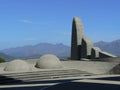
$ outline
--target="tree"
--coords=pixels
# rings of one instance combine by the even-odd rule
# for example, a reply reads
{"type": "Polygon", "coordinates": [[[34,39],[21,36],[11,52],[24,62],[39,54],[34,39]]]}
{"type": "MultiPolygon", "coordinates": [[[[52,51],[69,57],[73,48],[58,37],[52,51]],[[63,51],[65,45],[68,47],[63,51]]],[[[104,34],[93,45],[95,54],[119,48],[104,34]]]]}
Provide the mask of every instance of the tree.
{"type": "Polygon", "coordinates": [[[6,62],[4,61],[6,60],[0,57],[0,63],[2,62],[6,62]]]}

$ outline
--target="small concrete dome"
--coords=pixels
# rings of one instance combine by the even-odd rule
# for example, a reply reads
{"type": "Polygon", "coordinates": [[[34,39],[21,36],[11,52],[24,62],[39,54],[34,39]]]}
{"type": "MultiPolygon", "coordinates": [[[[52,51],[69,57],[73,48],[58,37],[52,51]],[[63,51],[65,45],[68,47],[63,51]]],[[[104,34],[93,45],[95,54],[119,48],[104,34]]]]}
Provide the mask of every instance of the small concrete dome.
{"type": "Polygon", "coordinates": [[[22,60],[17,59],[15,60],[14,60],[10,62],[7,62],[9,63],[5,66],[4,71],[15,71],[20,72],[29,71],[30,69],[30,67],[28,63],[22,60]]]}
{"type": "Polygon", "coordinates": [[[37,61],[35,66],[38,68],[43,69],[57,69],[62,68],[62,65],[59,59],[60,58],[58,58],[54,55],[49,54],[45,55],[41,56],[43,57],[39,57],[41,58],[37,61]]]}

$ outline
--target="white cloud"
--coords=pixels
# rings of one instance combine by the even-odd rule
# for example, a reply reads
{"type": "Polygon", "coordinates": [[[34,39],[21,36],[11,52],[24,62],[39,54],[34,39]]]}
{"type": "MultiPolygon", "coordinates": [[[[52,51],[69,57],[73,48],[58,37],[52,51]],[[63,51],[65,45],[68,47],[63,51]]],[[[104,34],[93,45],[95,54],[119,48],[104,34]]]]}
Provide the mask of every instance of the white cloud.
{"type": "Polygon", "coordinates": [[[33,22],[29,20],[25,19],[21,19],[20,21],[19,19],[19,22],[26,23],[33,24],[33,22]]]}
{"type": "Polygon", "coordinates": [[[36,22],[26,19],[22,19],[18,20],[18,22],[23,23],[29,24],[33,24],[46,25],[47,26],[48,25],[56,23],[54,22],[47,22],[49,21],[43,22],[36,22]]]}
{"type": "Polygon", "coordinates": [[[66,32],[62,33],[65,35],[69,35],[70,37],[71,33],[72,32],[66,32]]]}

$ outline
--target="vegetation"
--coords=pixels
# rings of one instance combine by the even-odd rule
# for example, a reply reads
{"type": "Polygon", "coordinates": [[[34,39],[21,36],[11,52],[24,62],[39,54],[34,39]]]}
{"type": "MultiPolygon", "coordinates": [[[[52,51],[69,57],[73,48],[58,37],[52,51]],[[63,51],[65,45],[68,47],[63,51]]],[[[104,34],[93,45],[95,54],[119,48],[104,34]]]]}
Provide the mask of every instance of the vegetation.
{"type": "Polygon", "coordinates": [[[0,63],[2,62],[6,62],[4,61],[6,60],[0,57],[0,63]]]}
{"type": "Polygon", "coordinates": [[[69,58],[66,58],[66,60],[71,60],[71,57],[67,57],[69,58]]]}

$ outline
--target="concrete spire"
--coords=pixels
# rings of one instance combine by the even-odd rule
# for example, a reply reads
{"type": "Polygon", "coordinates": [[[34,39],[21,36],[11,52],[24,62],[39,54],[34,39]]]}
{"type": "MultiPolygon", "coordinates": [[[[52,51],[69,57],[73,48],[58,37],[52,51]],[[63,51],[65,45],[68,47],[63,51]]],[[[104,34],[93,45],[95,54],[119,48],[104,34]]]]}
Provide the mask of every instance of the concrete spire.
{"type": "MultiPolygon", "coordinates": [[[[72,33],[76,32],[77,37],[76,35],[77,45],[81,45],[82,43],[82,39],[84,35],[84,31],[83,27],[82,22],[78,17],[74,17],[73,19],[72,28],[72,33]]],[[[73,35],[74,35],[74,34],[73,33],[73,35]]],[[[73,38],[74,38],[74,37],[73,36],[73,38]]]]}
{"type": "Polygon", "coordinates": [[[81,49],[82,39],[84,35],[84,31],[81,20],[77,17],[75,17],[73,18],[72,27],[72,33],[71,46],[71,59],[75,59],[74,60],[76,59],[77,60],[81,58],[80,56],[82,55],[80,55],[81,49]]]}
{"type": "Polygon", "coordinates": [[[84,35],[84,31],[83,27],[82,22],[78,17],[74,17],[73,19],[72,26],[72,32],[71,47],[71,59],[74,60],[80,60],[82,58],[94,59],[95,58],[104,58],[113,57],[117,57],[113,55],[106,52],[104,52],[97,48],[94,48],[93,44],[90,39],[85,37],[84,35]]]}

